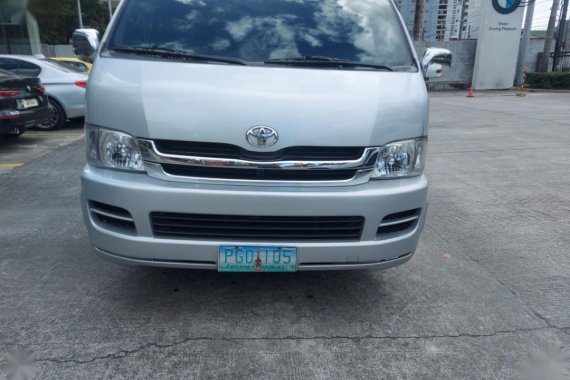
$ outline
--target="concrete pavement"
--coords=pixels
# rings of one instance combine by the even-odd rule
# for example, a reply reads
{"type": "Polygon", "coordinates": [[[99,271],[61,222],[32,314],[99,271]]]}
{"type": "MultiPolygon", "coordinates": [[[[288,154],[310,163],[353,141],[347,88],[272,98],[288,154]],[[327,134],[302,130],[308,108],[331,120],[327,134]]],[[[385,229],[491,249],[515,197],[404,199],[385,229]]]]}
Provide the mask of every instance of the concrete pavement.
{"type": "Polygon", "coordinates": [[[83,119],[69,121],[61,130],[53,131],[41,131],[32,129],[27,131],[22,135],[14,139],[8,139],[0,136],[0,174],[8,172],[14,168],[19,167],[34,160],[39,158],[55,149],[69,144],[82,138],[83,134],[83,119]]]}
{"type": "MultiPolygon", "coordinates": [[[[386,271],[367,271],[246,275],[209,272],[124,267],[99,259],[90,251],[79,208],[79,173],[85,159],[81,141],[57,148],[37,160],[0,175],[0,354],[20,345],[31,351],[35,360],[35,379],[225,378],[279,378],[502,379],[519,379],[520,372],[536,353],[570,345],[570,165],[570,94],[531,93],[523,99],[510,92],[476,93],[476,98],[467,99],[464,93],[433,93],[428,172],[431,183],[428,220],[417,254],[407,265],[386,271]]],[[[9,363],[3,355],[0,371],[7,372],[9,363]]]]}

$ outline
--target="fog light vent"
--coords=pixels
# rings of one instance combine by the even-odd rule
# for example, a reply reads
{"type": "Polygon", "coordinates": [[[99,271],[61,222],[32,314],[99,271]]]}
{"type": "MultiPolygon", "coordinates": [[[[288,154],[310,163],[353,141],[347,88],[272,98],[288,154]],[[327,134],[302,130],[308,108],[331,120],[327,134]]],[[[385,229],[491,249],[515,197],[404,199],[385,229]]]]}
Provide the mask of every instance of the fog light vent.
{"type": "Polygon", "coordinates": [[[384,238],[393,237],[393,235],[410,231],[416,226],[421,212],[420,208],[416,209],[400,212],[391,214],[385,217],[381,222],[378,228],[377,232],[377,236],[384,238]]]}
{"type": "Polygon", "coordinates": [[[136,234],[136,229],[134,221],[130,213],[126,210],[122,208],[95,201],[90,201],[90,211],[93,218],[101,227],[121,233],[136,234]]]}

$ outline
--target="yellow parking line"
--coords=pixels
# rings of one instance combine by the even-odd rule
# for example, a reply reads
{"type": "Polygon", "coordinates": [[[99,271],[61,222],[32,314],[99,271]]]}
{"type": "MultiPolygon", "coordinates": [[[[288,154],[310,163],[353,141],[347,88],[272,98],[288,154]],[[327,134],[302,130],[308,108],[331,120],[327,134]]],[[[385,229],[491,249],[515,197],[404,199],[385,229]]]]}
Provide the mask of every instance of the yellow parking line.
{"type": "Polygon", "coordinates": [[[0,163],[0,167],[18,167],[24,165],[21,163],[0,163]]]}
{"type": "Polygon", "coordinates": [[[31,131],[26,133],[27,135],[42,136],[78,136],[83,135],[83,131],[79,132],[35,132],[31,131]]]}

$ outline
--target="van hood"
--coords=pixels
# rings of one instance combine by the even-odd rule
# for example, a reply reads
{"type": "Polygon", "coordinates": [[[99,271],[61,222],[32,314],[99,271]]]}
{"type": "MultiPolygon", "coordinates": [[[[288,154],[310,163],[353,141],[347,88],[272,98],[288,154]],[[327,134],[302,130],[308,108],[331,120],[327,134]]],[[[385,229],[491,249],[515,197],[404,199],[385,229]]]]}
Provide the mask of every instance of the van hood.
{"type": "Polygon", "coordinates": [[[289,146],[377,146],[392,141],[424,135],[427,127],[427,95],[423,79],[420,73],[251,66],[244,66],[123,59],[100,57],[90,76],[87,97],[87,122],[98,126],[121,130],[138,137],[161,139],[229,143],[251,150],[273,151],[289,146]],[[269,126],[279,132],[279,142],[270,148],[254,148],[246,140],[246,130],[257,125],[269,126]]]}

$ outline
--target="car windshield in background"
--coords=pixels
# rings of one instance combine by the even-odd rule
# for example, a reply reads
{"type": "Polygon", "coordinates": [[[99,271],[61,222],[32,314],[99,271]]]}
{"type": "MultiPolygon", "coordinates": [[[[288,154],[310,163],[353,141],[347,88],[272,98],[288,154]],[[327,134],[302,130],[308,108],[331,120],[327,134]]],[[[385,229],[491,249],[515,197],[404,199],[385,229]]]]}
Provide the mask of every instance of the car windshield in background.
{"type": "Polygon", "coordinates": [[[77,71],[69,68],[63,65],[58,62],[48,59],[42,59],[42,62],[46,65],[56,69],[60,71],[63,71],[67,73],[77,73],[77,71]]]}
{"type": "Polygon", "coordinates": [[[0,77],[12,77],[10,78],[16,77],[16,75],[8,71],[1,69],[0,70],[0,77]]]}
{"type": "Polygon", "coordinates": [[[352,62],[347,68],[358,67],[355,63],[365,63],[360,67],[394,69],[409,69],[413,64],[412,54],[403,30],[389,1],[385,0],[126,0],[107,47],[111,50],[175,58],[166,52],[188,53],[188,59],[192,59],[191,55],[202,55],[212,58],[226,57],[245,62],[264,62],[270,64],[297,66],[310,65],[327,67],[352,62]]]}
{"type": "Polygon", "coordinates": [[[59,61],[50,59],[48,61],[51,63],[59,66],[72,71],[82,73],[86,73],[87,71],[85,67],[79,64],[76,64],[72,62],[63,61],[59,61]]]}

